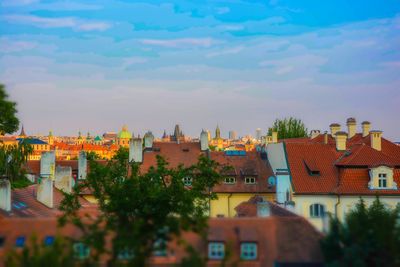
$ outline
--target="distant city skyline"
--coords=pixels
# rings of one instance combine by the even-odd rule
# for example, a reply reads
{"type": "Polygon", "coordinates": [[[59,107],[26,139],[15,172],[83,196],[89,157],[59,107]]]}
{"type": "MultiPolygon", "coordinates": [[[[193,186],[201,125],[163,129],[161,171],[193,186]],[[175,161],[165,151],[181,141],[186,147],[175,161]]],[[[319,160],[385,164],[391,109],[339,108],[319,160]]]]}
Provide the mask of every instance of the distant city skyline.
{"type": "Polygon", "coordinates": [[[156,136],[161,136],[164,130],[172,133],[174,124],[179,123],[184,133],[193,136],[198,136],[203,128],[213,131],[219,123],[223,136],[227,137],[230,130],[235,130],[239,136],[254,135],[256,128],[261,128],[263,135],[276,118],[294,116],[303,120],[309,129],[328,130],[330,122],[339,122],[344,130],[347,117],[356,117],[358,124],[365,120],[371,121],[373,129],[383,130],[384,137],[394,141],[400,141],[399,113],[400,109],[400,6],[397,1],[363,1],[359,0],[317,1],[274,0],[268,1],[206,1],[199,3],[176,1],[160,4],[156,1],[135,2],[120,0],[99,1],[5,0],[0,2],[0,83],[4,83],[11,98],[18,103],[19,117],[27,132],[45,134],[52,129],[55,134],[76,135],[78,131],[100,133],[119,130],[125,124],[134,132],[153,131],[156,136]]]}

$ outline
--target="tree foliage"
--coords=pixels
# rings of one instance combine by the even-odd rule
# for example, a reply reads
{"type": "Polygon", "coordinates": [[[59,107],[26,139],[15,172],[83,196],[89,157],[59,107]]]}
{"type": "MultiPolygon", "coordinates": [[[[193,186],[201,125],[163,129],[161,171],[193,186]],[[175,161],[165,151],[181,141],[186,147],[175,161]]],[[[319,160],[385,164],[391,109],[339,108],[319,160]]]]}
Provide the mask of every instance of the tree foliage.
{"type": "Polygon", "coordinates": [[[190,231],[202,234],[207,227],[207,214],[209,200],[217,197],[209,190],[221,180],[218,163],[201,156],[197,163],[190,167],[179,166],[172,169],[162,157],[157,156],[157,165],[151,168],[145,173],[141,173],[139,164],[133,163],[128,163],[128,155],[122,151],[116,157],[105,166],[90,161],[90,172],[85,180],[76,186],[73,193],[65,196],[60,208],[64,214],[60,220],[61,225],[72,223],[84,232],[82,241],[90,247],[92,252],[91,258],[95,261],[99,259],[101,255],[108,254],[111,259],[109,264],[115,266],[121,253],[134,256],[126,263],[130,266],[147,266],[149,257],[155,252],[162,253],[167,242],[172,239],[179,240],[183,231],[190,231]],[[98,203],[100,213],[91,219],[81,217],[78,213],[81,207],[78,200],[79,192],[84,188],[91,190],[98,203]],[[193,182],[189,187],[182,181],[189,176],[193,182]],[[111,248],[106,246],[107,237],[112,237],[111,248]]]}
{"type": "Polygon", "coordinates": [[[331,219],[331,226],[330,231],[322,241],[321,246],[328,266],[400,266],[400,208],[399,204],[395,209],[388,208],[377,198],[370,207],[367,208],[363,200],[360,200],[355,209],[348,213],[343,224],[337,218],[331,219]]]}
{"type": "Polygon", "coordinates": [[[16,103],[8,100],[8,96],[5,90],[5,89],[4,85],[0,84],[0,135],[2,135],[15,132],[18,128],[19,126],[19,121],[17,117],[16,116],[17,111],[16,108],[16,103]]]}
{"type": "Polygon", "coordinates": [[[16,182],[26,181],[26,170],[22,167],[27,161],[29,156],[33,150],[31,145],[26,142],[22,141],[19,145],[8,145],[8,146],[0,144],[0,174],[4,175],[9,178],[13,186],[19,183],[16,182]]]}
{"type": "Polygon", "coordinates": [[[273,131],[278,132],[278,138],[281,139],[294,138],[303,137],[307,137],[308,135],[308,131],[304,123],[299,119],[291,117],[287,118],[281,119],[276,119],[273,124],[268,130],[268,135],[271,135],[273,131]]]}
{"type": "Polygon", "coordinates": [[[30,244],[24,247],[22,251],[13,250],[7,253],[5,260],[5,266],[12,267],[18,267],[22,266],[27,267],[66,267],[73,266],[74,260],[71,245],[68,241],[60,237],[55,238],[55,240],[53,244],[46,245],[38,241],[37,237],[33,235],[30,240],[30,244]]]}

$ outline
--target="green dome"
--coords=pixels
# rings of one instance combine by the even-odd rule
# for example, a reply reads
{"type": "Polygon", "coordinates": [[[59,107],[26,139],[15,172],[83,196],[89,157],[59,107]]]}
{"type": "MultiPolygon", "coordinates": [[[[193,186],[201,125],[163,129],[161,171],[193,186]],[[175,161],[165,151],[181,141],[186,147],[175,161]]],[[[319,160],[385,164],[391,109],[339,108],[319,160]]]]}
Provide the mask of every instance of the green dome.
{"type": "Polygon", "coordinates": [[[121,139],[130,139],[132,138],[132,134],[128,131],[126,126],[124,126],[120,132],[118,134],[118,138],[121,139]]]}
{"type": "Polygon", "coordinates": [[[96,136],[94,140],[95,141],[102,141],[102,138],[100,136],[96,136]]]}

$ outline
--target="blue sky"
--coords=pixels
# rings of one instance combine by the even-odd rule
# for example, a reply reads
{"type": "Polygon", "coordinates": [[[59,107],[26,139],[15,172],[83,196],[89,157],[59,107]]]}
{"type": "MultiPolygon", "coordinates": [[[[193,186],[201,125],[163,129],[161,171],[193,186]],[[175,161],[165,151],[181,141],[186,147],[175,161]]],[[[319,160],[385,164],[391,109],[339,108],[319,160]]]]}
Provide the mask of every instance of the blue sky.
{"type": "Polygon", "coordinates": [[[331,122],[338,122],[344,125],[347,117],[354,116],[360,121],[371,120],[374,129],[382,129],[387,138],[400,140],[399,116],[400,106],[400,0],[370,1],[283,1],[279,0],[263,1],[177,1],[173,2],[93,1],[2,0],[0,10],[0,82],[5,83],[12,98],[18,102],[19,115],[29,133],[46,133],[50,128],[57,134],[75,134],[79,131],[97,133],[119,129],[126,123],[134,133],[142,133],[149,128],[159,136],[164,129],[171,132],[175,123],[179,123],[187,134],[198,135],[203,127],[212,130],[219,124],[225,136],[229,130],[236,130],[240,135],[253,134],[259,126],[264,132],[276,117],[295,116],[304,120],[310,129],[326,130],[331,122]]]}

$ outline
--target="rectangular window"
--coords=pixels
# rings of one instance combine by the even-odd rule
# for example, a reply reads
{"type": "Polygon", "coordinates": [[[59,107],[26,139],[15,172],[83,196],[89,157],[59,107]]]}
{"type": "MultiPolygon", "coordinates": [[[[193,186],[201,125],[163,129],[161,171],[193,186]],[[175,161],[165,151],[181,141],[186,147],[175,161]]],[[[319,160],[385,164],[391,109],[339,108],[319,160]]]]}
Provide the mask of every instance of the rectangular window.
{"type": "Polygon", "coordinates": [[[15,245],[20,248],[20,247],[24,247],[26,237],[25,239],[25,236],[20,236],[18,237],[17,237],[15,245]]]}
{"type": "Polygon", "coordinates": [[[161,238],[160,238],[156,240],[153,245],[153,254],[154,256],[163,257],[167,256],[167,243],[165,239],[161,238]]]}
{"type": "Polygon", "coordinates": [[[224,259],[225,255],[225,246],[223,242],[210,242],[208,245],[208,258],[212,260],[220,260],[224,259]]]}
{"type": "Polygon", "coordinates": [[[133,251],[129,249],[126,248],[119,251],[118,256],[117,256],[119,260],[121,260],[126,261],[124,260],[129,260],[133,259],[134,255],[133,251]]]}
{"type": "Polygon", "coordinates": [[[54,236],[46,236],[44,240],[44,245],[47,246],[53,245],[55,240],[54,236]]]}
{"type": "Polygon", "coordinates": [[[0,236],[0,248],[4,246],[5,242],[5,237],[4,236],[0,236]]]}
{"type": "Polygon", "coordinates": [[[240,255],[241,259],[246,260],[256,260],[257,258],[257,243],[253,242],[245,242],[241,244],[241,253],[240,255]]]}
{"type": "Polygon", "coordinates": [[[256,178],[254,177],[245,177],[245,184],[255,184],[256,182],[256,178]]]}
{"type": "Polygon", "coordinates": [[[187,186],[191,186],[192,184],[192,177],[184,177],[183,180],[184,185],[187,186]]]}
{"type": "Polygon", "coordinates": [[[378,184],[379,188],[386,188],[387,186],[387,174],[385,173],[380,173],[378,176],[378,184]]]}
{"type": "Polygon", "coordinates": [[[74,257],[81,260],[86,259],[89,257],[90,253],[90,248],[86,245],[84,243],[78,242],[73,245],[74,257]]]}
{"type": "Polygon", "coordinates": [[[236,178],[234,177],[227,177],[224,179],[224,183],[227,184],[235,184],[236,182],[236,178]]]}

